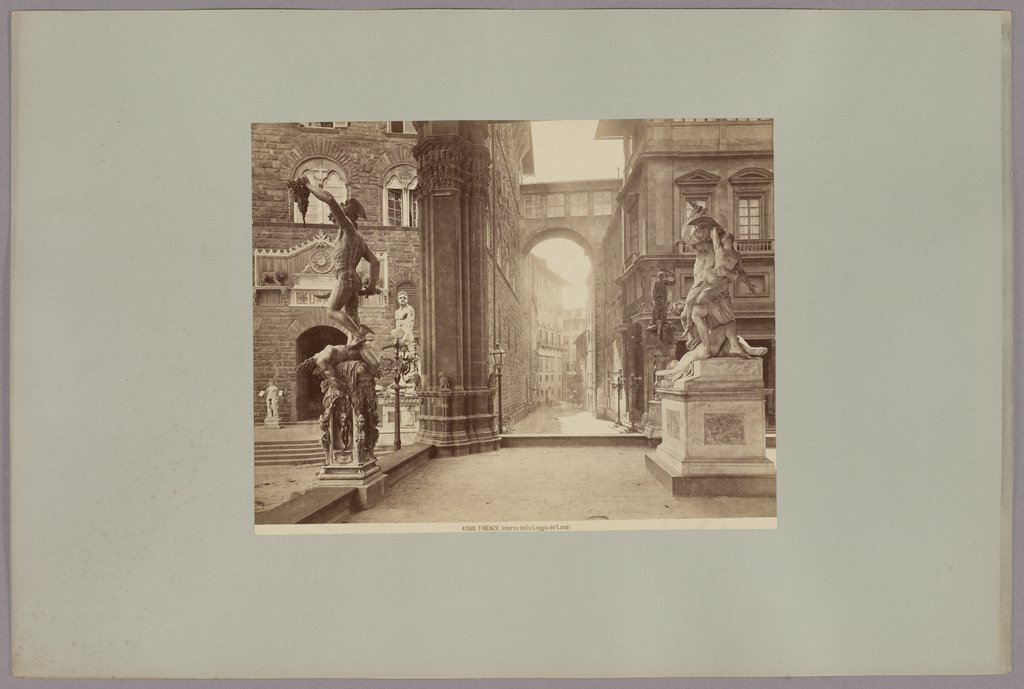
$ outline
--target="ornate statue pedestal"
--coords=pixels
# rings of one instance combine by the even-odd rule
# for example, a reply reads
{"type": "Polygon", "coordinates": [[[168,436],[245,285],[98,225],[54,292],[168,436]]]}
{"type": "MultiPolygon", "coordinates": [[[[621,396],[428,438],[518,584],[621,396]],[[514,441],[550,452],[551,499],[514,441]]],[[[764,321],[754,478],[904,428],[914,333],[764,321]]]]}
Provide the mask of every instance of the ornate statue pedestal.
{"type": "Polygon", "coordinates": [[[317,487],[352,487],[357,489],[359,496],[359,505],[361,509],[368,509],[377,503],[383,496],[385,490],[387,474],[384,474],[374,457],[367,458],[360,462],[352,457],[351,452],[335,451],[335,463],[323,465],[317,473],[317,487]]]}
{"type": "Polygon", "coordinates": [[[722,357],[694,362],[693,376],[670,388],[661,387],[657,390],[662,402],[662,442],[653,453],[645,455],[648,472],[673,496],[698,497],[727,496],[776,496],[776,466],[766,455],[765,434],[764,390],[761,359],[722,357]]]}
{"type": "Polygon", "coordinates": [[[264,426],[267,428],[281,429],[280,419],[279,417],[266,417],[264,421],[264,426]]]}
{"type": "Polygon", "coordinates": [[[379,420],[375,371],[361,358],[356,360],[347,360],[332,366],[334,375],[321,383],[324,410],[320,417],[321,443],[325,453],[325,461],[317,474],[317,486],[350,487],[358,489],[359,508],[364,509],[371,507],[383,497],[386,477],[377,463],[374,451],[379,434],[377,427],[379,420]]]}

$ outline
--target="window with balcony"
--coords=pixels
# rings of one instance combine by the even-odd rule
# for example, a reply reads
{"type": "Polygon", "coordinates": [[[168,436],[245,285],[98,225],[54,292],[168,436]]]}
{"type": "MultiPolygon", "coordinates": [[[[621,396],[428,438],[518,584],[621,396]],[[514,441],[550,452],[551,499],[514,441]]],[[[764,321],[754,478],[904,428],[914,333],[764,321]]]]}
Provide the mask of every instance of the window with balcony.
{"type": "Polygon", "coordinates": [[[737,238],[743,240],[771,238],[773,233],[771,222],[771,195],[772,173],[766,169],[756,168],[746,168],[731,176],[729,180],[733,187],[734,199],[734,223],[737,238]]]}
{"type": "Polygon", "coordinates": [[[737,226],[738,230],[737,239],[757,239],[761,237],[762,219],[761,211],[762,211],[760,197],[740,197],[738,201],[738,222],[737,226]]]}

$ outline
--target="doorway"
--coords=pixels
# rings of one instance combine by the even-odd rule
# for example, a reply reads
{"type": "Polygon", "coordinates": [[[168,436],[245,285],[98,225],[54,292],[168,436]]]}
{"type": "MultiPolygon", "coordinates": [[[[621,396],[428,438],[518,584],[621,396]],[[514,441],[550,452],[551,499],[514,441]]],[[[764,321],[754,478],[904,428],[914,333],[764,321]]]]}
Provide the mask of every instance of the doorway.
{"type": "MultiPolygon", "coordinates": [[[[295,420],[300,421],[318,418],[323,411],[322,396],[319,386],[319,380],[309,369],[296,372],[295,420]]],[[[296,366],[328,346],[333,345],[346,344],[347,336],[339,329],[325,325],[312,327],[300,334],[296,341],[296,366]]]]}

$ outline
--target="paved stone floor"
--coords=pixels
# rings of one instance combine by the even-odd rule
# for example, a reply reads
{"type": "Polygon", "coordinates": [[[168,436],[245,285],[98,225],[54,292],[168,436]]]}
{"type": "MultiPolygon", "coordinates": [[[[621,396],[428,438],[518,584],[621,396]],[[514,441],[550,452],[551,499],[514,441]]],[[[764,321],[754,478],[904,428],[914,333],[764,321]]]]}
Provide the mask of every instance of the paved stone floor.
{"type": "MultiPolygon", "coordinates": [[[[645,469],[643,448],[584,447],[576,448],[508,448],[493,452],[459,457],[434,459],[387,491],[382,501],[370,510],[354,514],[351,523],[534,521],[538,520],[571,521],[593,518],[633,519],[741,517],[776,517],[775,498],[674,498],[666,494],[645,469]]],[[[774,460],[774,449],[768,455],[774,460]]]]}
{"type": "Polygon", "coordinates": [[[515,424],[512,434],[555,434],[578,435],[608,435],[624,432],[614,422],[595,419],[593,414],[571,405],[541,406],[515,424]]]}
{"type": "Polygon", "coordinates": [[[255,512],[261,512],[273,508],[310,489],[315,482],[316,473],[319,469],[319,465],[307,465],[303,466],[256,466],[255,471],[254,500],[255,512]]]}

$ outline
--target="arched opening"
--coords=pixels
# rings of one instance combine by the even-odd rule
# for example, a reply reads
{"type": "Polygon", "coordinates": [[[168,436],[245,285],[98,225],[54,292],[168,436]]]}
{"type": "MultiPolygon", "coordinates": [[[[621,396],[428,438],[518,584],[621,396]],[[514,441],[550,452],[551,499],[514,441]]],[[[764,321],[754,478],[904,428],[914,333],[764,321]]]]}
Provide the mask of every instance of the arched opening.
{"type": "Polygon", "coordinates": [[[567,228],[550,228],[536,234],[524,243],[524,274],[530,286],[529,353],[529,376],[527,382],[527,399],[532,411],[515,426],[515,433],[542,433],[584,435],[611,432],[611,423],[597,421],[594,414],[596,407],[594,289],[591,255],[593,249],[582,235],[567,228]]]}
{"type": "MultiPolygon", "coordinates": [[[[317,379],[309,369],[296,372],[296,393],[295,397],[296,413],[296,422],[317,418],[323,410],[322,397],[317,379]]],[[[332,326],[322,325],[311,327],[300,334],[296,340],[296,366],[328,346],[347,343],[347,336],[340,330],[332,326]]]]}

